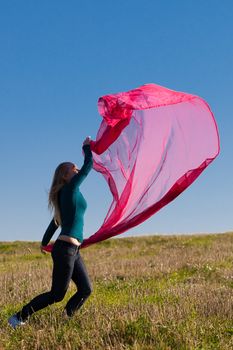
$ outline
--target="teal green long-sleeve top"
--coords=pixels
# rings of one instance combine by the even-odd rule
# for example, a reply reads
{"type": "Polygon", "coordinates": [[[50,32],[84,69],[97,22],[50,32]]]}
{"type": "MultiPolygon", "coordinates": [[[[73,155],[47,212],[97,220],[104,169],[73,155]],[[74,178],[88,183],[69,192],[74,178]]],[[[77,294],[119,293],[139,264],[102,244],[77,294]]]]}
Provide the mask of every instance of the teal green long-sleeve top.
{"type": "MultiPolygon", "coordinates": [[[[86,201],[79,189],[80,186],[90,171],[93,165],[92,154],[90,147],[90,145],[84,145],[83,147],[84,155],[85,153],[84,163],[82,167],[78,173],[72,177],[71,181],[63,186],[59,193],[59,205],[61,217],[61,230],[60,235],[66,235],[78,239],[80,243],[83,241],[83,237],[84,215],[87,205],[86,201]]],[[[53,218],[43,236],[42,242],[42,246],[46,246],[49,242],[58,227],[53,218]]]]}

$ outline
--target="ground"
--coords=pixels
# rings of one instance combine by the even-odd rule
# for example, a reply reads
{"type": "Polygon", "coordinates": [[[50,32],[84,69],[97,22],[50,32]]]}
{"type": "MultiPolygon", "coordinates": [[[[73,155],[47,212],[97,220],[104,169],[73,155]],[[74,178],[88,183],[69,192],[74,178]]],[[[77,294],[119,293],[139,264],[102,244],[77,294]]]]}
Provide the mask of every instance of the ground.
{"type": "Polygon", "coordinates": [[[74,293],[75,287],[72,283],[64,300],[35,314],[26,325],[13,331],[7,324],[7,318],[33,297],[50,289],[52,263],[50,254],[44,255],[40,253],[38,242],[24,242],[0,243],[0,349],[77,350],[151,350],[198,349],[229,350],[233,348],[233,232],[223,234],[166,236],[154,236],[112,239],[81,250],[93,284],[93,293],[81,310],[69,321],[62,319],[62,311],[67,299],[74,293]]]}

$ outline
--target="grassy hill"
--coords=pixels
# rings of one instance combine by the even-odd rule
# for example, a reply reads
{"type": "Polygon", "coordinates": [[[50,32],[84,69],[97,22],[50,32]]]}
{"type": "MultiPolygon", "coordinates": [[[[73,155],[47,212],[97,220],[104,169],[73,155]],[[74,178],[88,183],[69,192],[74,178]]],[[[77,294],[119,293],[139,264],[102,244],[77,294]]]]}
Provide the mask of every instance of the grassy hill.
{"type": "Polygon", "coordinates": [[[233,232],[227,234],[183,236],[159,236],[113,239],[94,245],[81,251],[93,283],[94,292],[81,310],[69,322],[62,319],[62,311],[66,301],[74,291],[74,285],[71,284],[65,300],[35,314],[26,325],[14,331],[7,324],[7,318],[33,297],[42,292],[49,290],[51,282],[51,270],[52,264],[50,254],[42,255],[39,250],[39,242],[26,242],[0,243],[0,349],[77,350],[122,350],[128,349],[137,350],[198,349],[229,350],[233,348],[233,232]]]}

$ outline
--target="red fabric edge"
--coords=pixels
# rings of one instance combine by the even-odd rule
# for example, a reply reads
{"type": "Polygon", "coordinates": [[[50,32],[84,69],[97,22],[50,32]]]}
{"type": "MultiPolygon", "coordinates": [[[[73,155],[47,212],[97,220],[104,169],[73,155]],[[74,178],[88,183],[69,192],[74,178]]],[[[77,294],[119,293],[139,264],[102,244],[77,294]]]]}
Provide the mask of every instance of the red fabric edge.
{"type": "Polygon", "coordinates": [[[205,160],[198,168],[189,171],[178,180],[161,200],[156,203],[143,212],[139,214],[132,219],[126,223],[123,223],[114,227],[103,236],[102,236],[100,240],[99,233],[102,231],[98,231],[93,235],[91,237],[84,240],[80,248],[85,248],[94,243],[99,242],[111,237],[115,236],[124,232],[144,221],[154,214],[167,204],[172,201],[179,195],[196,180],[206,167],[215,159],[217,155],[213,158],[205,160]]]}

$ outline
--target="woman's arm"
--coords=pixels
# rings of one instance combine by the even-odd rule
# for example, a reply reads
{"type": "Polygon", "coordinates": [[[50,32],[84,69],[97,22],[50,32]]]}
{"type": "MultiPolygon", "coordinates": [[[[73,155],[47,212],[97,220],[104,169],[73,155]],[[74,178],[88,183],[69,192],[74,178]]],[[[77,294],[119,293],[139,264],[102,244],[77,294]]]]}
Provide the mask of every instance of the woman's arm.
{"type": "Polygon", "coordinates": [[[47,229],[46,230],[42,240],[41,245],[42,247],[47,245],[55,232],[57,230],[58,226],[55,222],[54,218],[53,218],[50,223],[47,229]]]}
{"type": "Polygon", "coordinates": [[[93,165],[92,153],[91,151],[90,144],[84,144],[82,149],[83,149],[85,157],[83,166],[82,167],[78,173],[78,174],[74,176],[71,180],[70,184],[75,187],[79,187],[86,177],[91,170],[93,165]]]}

